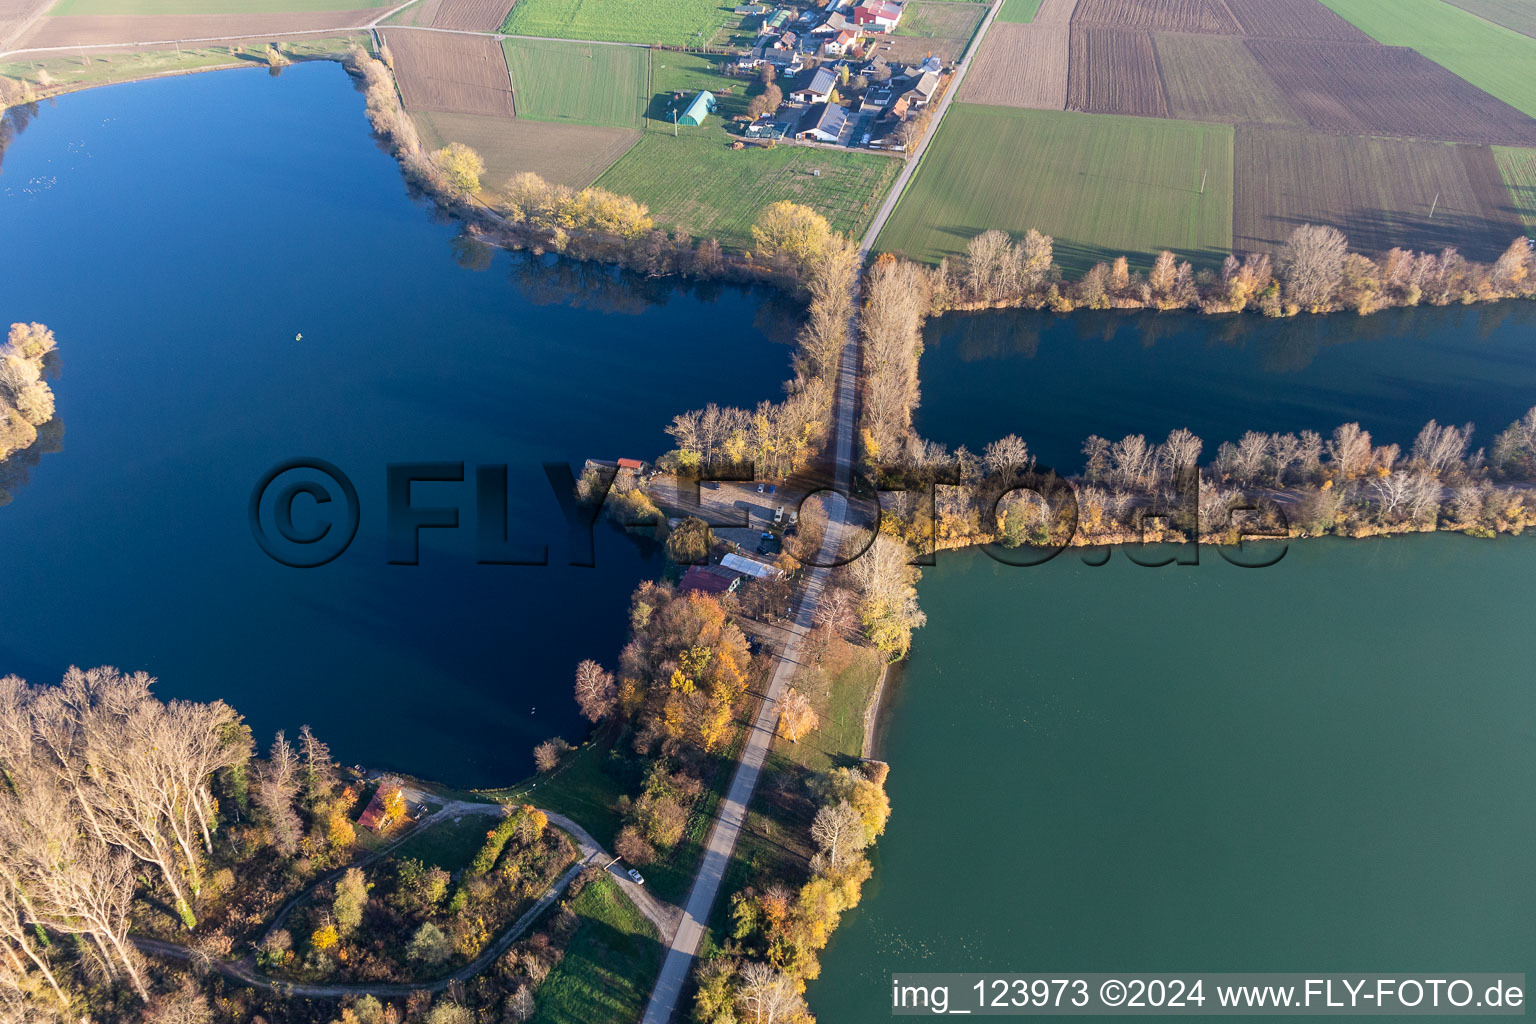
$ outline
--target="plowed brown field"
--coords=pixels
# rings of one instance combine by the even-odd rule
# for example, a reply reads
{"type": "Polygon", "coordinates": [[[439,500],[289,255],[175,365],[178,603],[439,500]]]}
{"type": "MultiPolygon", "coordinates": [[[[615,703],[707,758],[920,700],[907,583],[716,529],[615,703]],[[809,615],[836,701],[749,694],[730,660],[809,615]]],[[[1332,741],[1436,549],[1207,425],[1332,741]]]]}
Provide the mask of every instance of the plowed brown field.
{"type": "Polygon", "coordinates": [[[1526,146],[1536,145],[1536,120],[1493,97],[1411,49],[1367,44],[1273,40],[1248,40],[1249,49],[1309,126],[1320,130],[1526,146]]]}
{"type": "Polygon", "coordinates": [[[223,39],[250,36],[269,35],[277,39],[286,34],[319,29],[350,28],[365,25],[378,16],[378,10],[352,10],[348,11],[195,15],[80,15],[64,17],[44,17],[12,45],[16,48],[56,47],[110,43],[136,43],[223,39]]]}
{"type": "Polygon", "coordinates": [[[1369,42],[1370,37],[1316,0],[1225,0],[1228,8],[1240,24],[1242,33],[1254,37],[1330,39],[1348,42],[1369,42]]]}
{"type": "Polygon", "coordinates": [[[1068,88],[1068,64],[1070,29],[1064,26],[996,21],[992,26],[977,55],[975,65],[968,73],[959,98],[967,102],[1060,110],[1066,107],[1068,88]]]}
{"type": "Polygon", "coordinates": [[[1150,33],[1087,27],[1074,23],[1070,36],[1069,81],[1067,105],[1069,109],[1086,112],[1168,117],[1169,109],[1150,33]]]}
{"type": "Polygon", "coordinates": [[[495,115],[511,118],[515,113],[510,79],[501,45],[490,37],[397,29],[384,33],[394,58],[395,71],[407,110],[495,115]]]}
{"type": "Polygon", "coordinates": [[[1206,32],[1239,34],[1243,29],[1223,0],[1080,0],[1072,22],[1074,26],[1088,26],[1155,31],[1206,32]]]}

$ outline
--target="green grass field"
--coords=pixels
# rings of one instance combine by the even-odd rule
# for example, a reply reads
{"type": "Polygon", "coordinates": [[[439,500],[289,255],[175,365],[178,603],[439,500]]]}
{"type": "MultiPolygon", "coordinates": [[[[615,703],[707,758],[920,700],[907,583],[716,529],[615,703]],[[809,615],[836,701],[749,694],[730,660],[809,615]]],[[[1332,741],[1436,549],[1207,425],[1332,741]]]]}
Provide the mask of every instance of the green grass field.
{"type": "Polygon", "coordinates": [[[512,80],[517,117],[550,122],[639,128],[648,98],[648,51],[639,47],[593,45],[553,41],[504,40],[503,45],[512,80]]]}
{"type": "MultiPolygon", "coordinates": [[[[750,97],[763,89],[756,77],[742,78],[725,74],[721,69],[732,57],[673,51],[651,50],[650,55],[651,77],[650,82],[651,98],[649,116],[656,122],[666,122],[666,104],[674,93],[695,93],[701,90],[709,90],[717,99],[717,116],[710,118],[704,126],[691,128],[684,126],[682,131],[719,133],[723,123],[738,114],[745,114],[750,97]]],[[[665,129],[670,134],[670,122],[651,126],[665,129]]]]}
{"type": "Polygon", "coordinates": [[[1215,264],[1231,250],[1233,201],[1233,129],[1229,126],[956,103],[951,109],[900,203],[878,240],[877,248],[932,262],[962,253],[972,236],[994,227],[1018,235],[1032,227],[1054,236],[1057,263],[1074,272],[1122,254],[1145,267],[1158,250],[1167,248],[1201,264],[1215,264]]]}
{"type": "Polygon", "coordinates": [[[997,16],[997,20],[1002,21],[1020,23],[1032,22],[1043,0],[1003,0],[1003,5],[997,16]]]}
{"type": "Polygon", "coordinates": [[[840,642],[831,644],[821,664],[804,669],[796,675],[793,685],[810,700],[818,718],[818,726],[794,744],[778,736],[774,743],[774,752],[815,771],[823,771],[862,757],[865,714],[883,669],[882,661],[874,650],[840,642]]]}
{"type": "Polygon", "coordinates": [[[481,791],[476,794],[479,798],[517,804],[528,803],[566,815],[583,827],[600,843],[610,848],[621,824],[614,805],[625,792],[620,785],[604,768],[612,747],[610,737],[606,736],[589,742],[568,756],[566,762],[552,777],[537,776],[527,782],[507,788],[481,791]]]}
{"type": "MultiPolygon", "coordinates": [[[[208,46],[175,50],[148,50],[94,55],[84,51],[74,51],[40,60],[0,64],[0,75],[37,84],[40,70],[48,72],[51,89],[72,89],[138,80],[164,75],[230,67],[267,67],[264,42],[247,45],[208,46]]],[[[282,51],[296,61],[317,58],[328,59],[354,45],[369,46],[370,40],[366,33],[353,36],[323,39],[305,38],[280,43],[282,51]]]]}
{"type": "Polygon", "coordinates": [[[1492,147],[1494,155],[1504,181],[1510,191],[1514,208],[1530,232],[1536,233],[1536,149],[1504,147],[1492,147]]]}
{"type": "Polygon", "coordinates": [[[406,840],[392,855],[397,859],[416,858],[430,865],[436,865],[450,871],[456,871],[468,865],[486,841],[488,831],[495,826],[497,818],[486,815],[465,815],[457,822],[450,820],[437,823],[406,840]]]}
{"type": "Polygon", "coordinates": [[[510,34],[569,39],[583,39],[683,46],[698,46],[710,42],[721,29],[740,22],[731,4],[714,0],[517,0],[501,30],[510,34]]]}
{"type": "Polygon", "coordinates": [[[750,228],[761,210],[776,201],[789,200],[813,207],[829,219],[837,231],[861,233],[901,167],[898,159],[865,153],[785,145],[731,151],[726,133],[706,128],[673,139],[670,128],[645,133],[638,144],[597,180],[597,185],[647,204],[658,223],[683,228],[698,237],[712,236],[728,247],[750,248],[750,228]]]}
{"type": "Polygon", "coordinates": [[[399,0],[60,0],[47,13],[51,16],[80,15],[178,15],[283,13],[386,8],[394,5],[399,0]]]}
{"type": "Polygon", "coordinates": [[[1441,0],[1320,0],[1326,6],[1384,44],[1412,48],[1476,86],[1532,116],[1536,116],[1536,39],[1489,22],[1441,0]]]}
{"type": "Polygon", "coordinates": [[[537,990],[534,1024],[593,1024],[597,1022],[638,1020],[661,964],[662,950],[654,924],[644,917],[611,879],[605,876],[585,886],[569,905],[582,919],[564,957],[537,990]]]}

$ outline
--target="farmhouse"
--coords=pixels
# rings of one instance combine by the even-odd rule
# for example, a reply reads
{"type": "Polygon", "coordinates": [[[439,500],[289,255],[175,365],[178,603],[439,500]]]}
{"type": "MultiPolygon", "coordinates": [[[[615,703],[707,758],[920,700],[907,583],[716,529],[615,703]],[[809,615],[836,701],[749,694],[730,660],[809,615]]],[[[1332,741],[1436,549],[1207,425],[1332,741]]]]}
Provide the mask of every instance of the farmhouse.
{"type": "Polygon", "coordinates": [[[848,119],[848,111],[840,105],[833,103],[812,105],[806,112],[796,133],[796,139],[834,143],[838,142],[842,131],[848,119]]]}
{"type": "Polygon", "coordinates": [[[763,34],[776,34],[784,29],[789,23],[791,19],[790,11],[783,9],[779,9],[766,19],[762,27],[763,34]]]}
{"type": "Polygon", "coordinates": [[[701,90],[677,116],[676,123],[680,125],[702,126],[710,113],[715,113],[717,102],[713,94],[707,90],[701,90]]]}
{"type": "Polygon", "coordinates": [[[896,28],[902,15],[902,5],[894,0],[868,0],[853,9],[853,19],[855,24],[868,27],[875,31],[890,32],[896,28]]]}
{"type": "Polygon", "coordinates": [[[819,25],[811,30],[813,35],[834,36],[850,27],[848,20],[843,14],[835,12],[819,25]]]}
{"type": "Polygon", "coordinates": [[[382,831],[403,817],[405,805],[402,787],[398,779],[388,778],[381,781],[359,819],[358,824],[371,830],[382,831]]]}
{"type": "Polygon", "coordinates": [[[791,99],[797,102],[809,104],[826,103],[829,99],[836,86],[838,78],[836,72],[830,68],[820,67],[815,70],[807,84],[791,93],[791,99]]]}
{"type": "Polygon", "coordinates": [[[908,94],[913,108],[925,107],[932,98],[938,87],[939,77],[937,73],[931,71],[922,73],[913,84],[908,94]]]}
{"type": "Polygon", "coordinates": [[[730,570],[734,570],[757,579],[772,579],[783,575],[783,571],[775,567],[754,559],[733,553],[724,556],[721,561],[720,566],[730,570]]]}

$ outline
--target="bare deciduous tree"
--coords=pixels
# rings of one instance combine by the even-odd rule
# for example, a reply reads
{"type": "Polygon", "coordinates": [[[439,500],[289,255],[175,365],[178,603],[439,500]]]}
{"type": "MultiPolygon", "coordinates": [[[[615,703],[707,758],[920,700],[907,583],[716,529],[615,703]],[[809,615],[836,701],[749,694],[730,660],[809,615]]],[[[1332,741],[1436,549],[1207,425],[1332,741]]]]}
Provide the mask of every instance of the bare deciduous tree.
{"type": "Polygon", "coordinates": [[[605,670],[595,661],[588,659],[579,663],[576,671],[574,689],[575,699],[584,717],[595,723],[611,715],[617,703],[617,689],[613,675],[605,670]]]}

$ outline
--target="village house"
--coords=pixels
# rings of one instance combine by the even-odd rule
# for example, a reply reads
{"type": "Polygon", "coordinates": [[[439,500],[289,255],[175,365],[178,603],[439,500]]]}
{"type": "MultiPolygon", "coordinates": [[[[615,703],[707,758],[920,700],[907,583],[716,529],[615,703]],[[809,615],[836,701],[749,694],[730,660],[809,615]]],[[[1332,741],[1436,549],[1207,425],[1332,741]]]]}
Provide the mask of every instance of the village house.
{"type": "Polygon", "coordinates": [[[388,778],[382,780],[358,820],[360,826],[376,831],[383,831],[403,818],[405,813],[405,803],[402,785],[398,779],[388,778]]]}
{"type": "Polygon", "coordinates": [[[841,13],[834,12],[824,21],[811,30],[813,34],[824,36],[834,36],[850,27],[848,19],[841,13]]]}
{"type": "Polygon", "coordinates": [[[798,140],[831,143],[838,142],[849,117],[846,108],[834,103],[812,105],[806,112],[795,135],[798,140]]]}
{"type": "Polygon", "coordinates": [[[939,74],[928,70],[918,77],[907,94],[910,98],[910,105],[915,109],[924,107],[930,102],[937,90],[939,82],[939,74]]]}
{"type": "Polygon", "coordinates": [[[712,565],[708,566],[691,566],[682,577],[679,584],[679,591],[683,593],[701,593],[713,595],[724,595],[735,591],[747,574],[723,565],[712,565]]]}
{"type": "Polygon", "coordinates": [[[858,30],[849,28],[841,30],[837,35],[823,43],[823,52],[830,56],[842,56],[858,46],[862,38],[861,34],[858,30]]]}
{"type": "Polygon", "coordinates": [[[838,75],[833,69],[826,67],[819,67],[812,73],[807,84],[791,92],[790,97],[796,102],[808,104],[826,103],[835,89],[838,81],[838,75]]]}
{"type": "Polygon", "coordinates": [[[891,32],[897,27],[903,12],[902,5],[894,0],[867,0],[854,8],[853,19],[855,24],[880,32],[891,32]]]}

